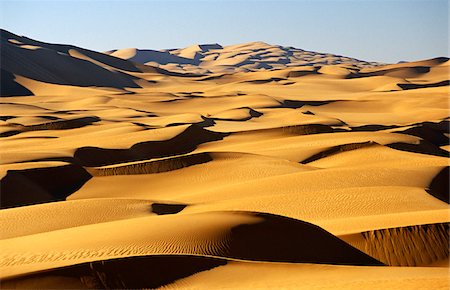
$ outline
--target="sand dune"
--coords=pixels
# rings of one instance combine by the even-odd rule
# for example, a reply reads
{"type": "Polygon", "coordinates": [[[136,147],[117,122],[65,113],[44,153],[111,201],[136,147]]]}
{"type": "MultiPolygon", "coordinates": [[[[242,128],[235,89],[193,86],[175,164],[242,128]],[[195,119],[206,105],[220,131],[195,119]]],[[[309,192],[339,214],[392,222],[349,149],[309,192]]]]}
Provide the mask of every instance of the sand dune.
{"type": "Polygon", "coordinates": [[[301,221],[268,214],[245,212],[208,212],[199,214],[148,216],[87,225],[1,240],[2,254],[3,278],[31,272],[36,270],[76,264],[89,261],[130,256],[139,256],[164,253],[214,256],[247,260],[282,262],[312,262],[329,264],[382,265],[379,261],[361,252],[317,226],[301,221]],[[36,243],[33,250],[36,254],[29,257],[29,248],[32,241],[36,243]],[[270,239],[265,239],[267,232],[271,232],[275,235],[270,239]],[[89,238],[80,243],[83,236],[89,236],[89,238]],[[104,241],[106,231],[109,237],[108,241],[104,241]],[[148,243],[149,238],[153,243],[148,243]]]}
{"type": "Polygon", "coordinates": [[[74,155],[75,160],[86,166],[98,166],[133,161],[145,159],[165,157],[172,155],[177,155],[191,152],[196,148],[198,144],[222,139],[225,135],[200,128],[194,125],[191,125],[178,135],[170,139],[162,141],[152,141],[134,144],[130,149],[106,149],[91,147],[84,147],[77,149],[74,155]]]}
{"type": "Polygon", "coordinates": [[[64,288],[259,289],[264,288],[309,289],[448,289],[449,161],[449,60],[443,57],[407,63],[387,64],[368,62],[347,57],[258,42],[226,46],[214,44],[158,51],[147,49],[120,49],[101,53],[73,46],[40,42],[2,30],[0,125],[0,207],[0,272],[3,288],[64,288]]]}
{"type": "Polygon", "coordinates": [[[307,264],[270,263],[242,261],[228,259],[199,256],[175,255],[167,256],[159,255],[102,261],[63,268],[19,278],[2,281],[4,286],[10,288],[54,288],[64,286],[68,288],[84,289],[101,288],[141,288],[174,289],[190,289],[198,287],[204,289],[234,289],[243,287],[249,289],[271,288],[275,285],[284,289],[332,289],[336,287],[348,289],[369,289],[379,287],[386,289],[398,289],[399,284],[408,289],[426,289],[432,282],[435,289],[445,289],[449,286],[447,268],[438,269],[419,267],[390,267],[346,266],[307,264]],[[155,275],[148,275],[148,269],[155,275]],[[137,269],[132,272],[128,269],[137,269]],[[258,279],[253,278],[260,275],[258,279]]]}
{"type": "Polygon", "coordinates": [[[314,66],[344,64],[358,68],[375,66],[380,64],[373,62],[368,62],[342,56],[329,54],[306,51],[292,47],[287,47],[272,45],[262,42],[252,42],[243,44],[226,46],[222,46],[218,44],[212,44],[194,45],[186,48],[178,49],[171,49],[163,51],[141,50],[131,48],[127,49],[115,50],[106,52],[107,54],[142,64],[149,64],[154,65],[171,70],[190,72],[213,73],[225,73],[255,71],[263,69],[279,69],[287,66],[292,67],[314,66]]]}
{"type": "Polygon", "coordinates": [[[1,199],[1,208],[19,206],[44,202],[63,200],[73,192],[80,188],[85,182],[91,178],[91,175],[85,171],[82,167],[71,164],[53,167],[42,167],[18,170],[8,170],[6,176],[2,177],[0,185],[2,190],[1,199]],[[27,192],[33,192],[33,194],[27,194],[27,192]]]}
{"type": "Polygon", "coordinates": [[[168,52],[163,52],[151,50],[140,50],[132,48],[127,49],[123,49],[114,51],[108,54],[119,58],[124,59],[143,64],[150,62],[155,62],[159,64],[166,64],[170,63],[181,64],[194,64],[196,63],[194,59],[190,58],[183,57],[172,54],[168,52]]]}
{"type": "Polygon", "coordinates": [[[52,83],[68,85],[81,86],[117,87],[121,88],[128,87],[138,87],[135,83],[118,73],[115,74],[93,63],[72,57],[57,50],[53,50],[43,47],[33,50],[25,49],[20,46],[11,43],[4,39],[2,34],[2,68],[11,73],[32,79],[48,83],[52,83]],[[90,78],[86,73],[86,71],[93,72],[90,78]],[[20,60],[19,63],[13,60],[20,60]]]}

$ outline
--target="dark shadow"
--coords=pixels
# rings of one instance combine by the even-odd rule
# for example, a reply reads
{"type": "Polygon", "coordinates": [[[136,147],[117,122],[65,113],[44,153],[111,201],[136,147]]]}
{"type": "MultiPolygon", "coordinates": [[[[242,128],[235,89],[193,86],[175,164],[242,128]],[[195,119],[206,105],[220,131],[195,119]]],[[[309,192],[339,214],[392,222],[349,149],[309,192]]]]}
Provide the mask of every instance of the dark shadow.
{"type": "Polygon", "coordinates": [[[23,131],[15,130],[9,130],[11,131],[7,131],[0,133],[0,137],[8,137],[16,135],[21,133],[23,131]]]}
{"type": "Polygon", "coordinates": [[[290,100],[284,100],[282,103],[282,107],[287,108],[293,108],[295,109],[300,108],[306,105],[309,106],[320,106],[336,102],[336,100],[322,101],[308,101],[290,100]]]}
{"type": "Polygon", "coordinates": [[[442,146],[450,144],[449,139],[445,134],[450,134],[450,122],[446,120],[437,123],[429,122],[425,122],[421,123],[414,127],[402,131],[398,133],[401,133],[416,136],[421,138],[437,146],[442,146]]]}
{"type": "Polygon", "coordinates": [[[141,127],[146,130],[149,130],[154,129],[159,127],[154,127],[149,125],[137,122],[133,122],[131,123],[137,126],[141,127]]]}
{"type": "Polygon", "coordinates": [[[171,123],[166,125],[166,127],[178,126],[183,125],[189,125],[194,124],[199,127],[204,128],[214,126],[215,124],[214,118],[210,118],[202,116],[200,117],[204,120],[203,121],[195,123],[180,123],[182,122],[176,123],[171,123]]]}
{"type": "Polygon", "coordinates": [[[371,124],[369,125],[364,125],[356,127],[350,127],[352,131],[377,131],[390,129],[399,127],[395,125],[385,125],[375,124],[371,124]]]}
{"type": "Polygon", "coordinates": [[[431,183],[426,190],[429,194],[435,197],[440,200],[445,202],[449,204],[450,203],[449,188],[449,180],[450,176],[449,167],[447,166],[438,173],[433,179],[431,183]]]}
{"type": "Polygon", "coordinates": [[[212,120],[223,121],[247,121],[253,118],[257,118],[263,115],[263,113],[261,113],[249,107],[243,107],[235,109],[248,109],[249,111],[249,116],[244,118],[237,119],[227,118],[215,118],[217,117],[211,118],[212,120]]]}
{"type": "Polygon", "coordinates": [[[331,148],[318,153],[300,162],[300,163],[305,164],[333,155],[344,152],[358,149],[371,146],[377,144],[376,142],[370,141],[366,141],[368,142],[355,143],[345,144],[331,147],[331,148]]]}
{"type": "Polygon", "coordinates": [[[37,116],[37,117],[45,119],[54,121],[59,120],[61,120],[61,118],[53,116],[43,115],[45,116],[37,116]]]}
{"type": "Polygon", "coordinates": [[[227,260],[218,258],[200,256],[180,255],[157,255],[153,256],[140,256],[106,260],[87,263],[50,270],[17,278],[2,281],[2,288],[29,289],[73,289],[75,284],[77,288],[88,289],[155,289],[173,282],[179,279],[183,278],[227,264],[227,260]],[[68,281],[71,284],[65,285],[68,281]]]}
{"type": "Polygon", "coordinates": [[[77,119],[67,120],[59,120],[40,124],[32,125],[10,124],[15,126],[13,130],[1,133],[0,132],[0,137],[7,137],[15,135],[24,132],[30,131],[53,130],[65,130],[70,129],[81,128],[92,124],[101,120],[97,117],[82,117],[77,119]]]}
{"type": "MultiPolygon", "coordinates": [[[[273,66],[269,65],[272,63],[264,61],[262,62],[257,63],[255,68],[258,69],[264,69],[269,70],[273,69],[273,66]]],[[[242,63],[238,66],[242,66],[246,64],[250,64],[254,62],[251,61],[246,62],[248,63],[242,63]]]]}
{"type": "Polygon", "coordinates": [[[171,99],[159,101],[162,103],[169,103],[173,102],[182,101],[186,99],[184,98],[173,98],[175,99],[171,99]]]}
{"type": "MultiPolygon", "coordinates": [[[[205,76],[203,74],[189,73],[174,72],[172,71],[166,70],[162,68],[156,67],[155,68],[151,67],[157,72],[166,75],[170,76],[185,77],[201,77],[205,76]]],[[[143,64],[142,66],[144,66],[143,64]]]]}
{"type": "Polygon", "coordinates": [[[2,121],[6,121],[10,119],[16,118],[16,116],[0,116],[0,120],[2,121]]]}
{"type": "Polygon", "coordinates": [[[401,142],[388,144],[385,146],[398,150],[412,152],[416,153],[425,154],[444,157],[449,157],[449,152],[440,148],[429,142],[425,140],[421,140],[419,144],[415,144],[403,143],[401,142]]]}
{"type": "Polygon", "coordinates": [[[257,111],[251,108],[249,108],[250,111],[249,112],[251,117],[256,118],[257,118],[263,115],[263,113],[257,111]]]}
{"type": "Polygon", "coordinates": [[[223,139],[227,134],[210,131],[195,125],[192,125],[178,135],[168,140],[160,141],[150,141],[138,143],[127,149],[108,149],[96,147],[83,147],[76,150],[74,158],[78,164],[91,167],[115,164],[119,163],[165,157],[176,155],[185,154],[195,150],[199,144],[223,139]]]}
{"type": "MultiPolygon", "coordinates": [[[[446,151],[438,147],[450,144],[449,139],[446,135],[450,133],[449,130],[450,123],[447,119],[437,123],[431,122],[426,122],[414,124],[412,127],[402,131],[395,131],[394,133],[406,134],[422,138],[419,144],[412,144],[399,142],[386,145],[387,146],[394,149],[424,154],[447,157],[450,154],[446,151]]],[[[398,128],[400,126],[392,125],[389,126],[385,125],[373,124],[375,125],[367,125],[356,127],[351,127],[351,131],[377,131],[398,128]]]]}
{"type": "Polygon", "coordinates": [[[276,215],[265,213],[252,213],[250,214],[263,219],[259,222],[254,224],[243,224],[233,228],[230,238],[231,242],[229,249],[229,257],[247,260],[281,262],[310,263],[328,264],[349,265],[384,265],[382,263],[351,246],[328,232],[317,226],[303,221],[276,215]]]}
{"type": "Polygon", "coordinates": [[[155,62],[162,65],[171,64],[182,64],[199,65],[200,63],[199,59],[194,58],[194,59],[187,58],[178,56],[170,53],[166,51],[165,52],[152,50],[137,50],[136,55],[127,60],[143,64],[150,62],[155,62]]]}
{"type": "Polygon", "coordinates": [[[288,78],[292,78],[301,77],[309,75],[317,75],[322,73],[318,72],[319,68],[320,67],[315,67],[314,70],[298,70],[290,71],[287,76],[288,78]]]}
{"type": "Polygon", "coordinates": [[[201,91],[185,91],[176,93],[177,94],[189,95],[194,94],[202,94],[205,92],[201,91]]]}
{"type": "Polygon", "coordinates": [[[175,204],[157,203],[153,203],[151,206],[151,211],[156,214],[159,215],[175,214],[180,212],[188,205],[182,204],[175,204]]]}
{"type": "Polygon", "coordinates": [[[257,80],[244,81],[243,83],[248,83],[259,84],[263,84],[272,82],[276,82],[284,80],[286,80],[287,79],[283,78],[272,77],[272,78],[257,80]]]}
{"type": "Polygon", "coordinates": [[[216,43],[211,43],[213,44],[204,44],[198,45],[203,52],[205,52],[211,50],[221,49],[223,48],[220,44],[216,43]]]}
{"type": "Polygon", "coordinates": [[[205,77],[201,79],[198,80],[200,81],[206,81],[219,79],[223,77],[229,75],[227,74],[217,74],[219,75],[214,75],[205,77]]]}
{"type": "Polygon", "coordinates": [[[186,93],[185,98],[192,99],[199,98],[203,98],[203,97],[202,95],[192,94],[187,94],[186,93]]]}
{"type": "Polygon", "coordinates": [[[19,96],[30,96],[34,94],[29,90],[20,84],[15,81],[15,78],[13,74],[3,69],[1,69],[0,74],[0,97],[19,96]]]}
{"type": "Polygon", "coordinates": [[[385,76],[383,75],[392,76],[399,76],[408,78],[411,77],[417,77],[418,75],[427,73],[430,71],[430,67],[426,66],[413,66],[411,67],[403,67],[387,69],[374,71],[375,72],[359,72],[351,73],[346,77],[347,79],[360,78],[376,76],[385,76]]]}
{"type": "Polygon", "coordinates": [[[440,82],[428,84],[421,84],[405,83],[401,83],[397,84],[401,89],[405,90],[416,89],[427,88],[445,86],[449,86],[450,84],[450,80],[446,80],[440,82]]]}
{"type": "Polygon", "coordinates": [[[71,164],[62,166],[55,167],[37,168],[21,170],[8,170],[6,176],[1,179],[0,184],[0,208],[7,208],[34,204],[65,200],[65,198],[77,190],[92,177],[86,170],[80,166],[71,164]]]}

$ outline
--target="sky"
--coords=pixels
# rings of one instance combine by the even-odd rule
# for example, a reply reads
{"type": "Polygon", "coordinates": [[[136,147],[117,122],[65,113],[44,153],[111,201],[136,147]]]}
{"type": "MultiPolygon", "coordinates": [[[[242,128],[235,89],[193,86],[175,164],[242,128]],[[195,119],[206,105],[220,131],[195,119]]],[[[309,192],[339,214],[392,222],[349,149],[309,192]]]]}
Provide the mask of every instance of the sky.
{"type": "Polygon", "coordinates": [[[79,1],[0,0],[0,27],[16,34],[46,42],[70,44],[99,51],[132,47],[144,49],[161,49],[186,47],[195,44],[218,43],[225,45],[256,41],[263,41],[270,44],[296,47],[307,50],[337,54],[370,61],[378,61],[391,63],[424,59],[440,56],[449,56],[449,37],[448,32],[449,0],[336,0],[332,1],[310,0],[271,1],[255,0],[240,1],[226,0],[210,0],[198,1],[180,0],[150,1],[124,0],[120,1],[92,0],[79,1]]]}

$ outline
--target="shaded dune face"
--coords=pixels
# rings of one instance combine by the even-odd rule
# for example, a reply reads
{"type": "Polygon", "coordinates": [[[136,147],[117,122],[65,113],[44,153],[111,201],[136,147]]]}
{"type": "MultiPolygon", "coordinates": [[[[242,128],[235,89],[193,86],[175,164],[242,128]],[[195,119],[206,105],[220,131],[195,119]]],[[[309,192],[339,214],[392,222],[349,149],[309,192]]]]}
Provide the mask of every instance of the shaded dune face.
{"type": "Polygon", "coordinates": [[[77,149],[74,155],[75,160],[85,166],[99,166],[154,158],[158,158],[188,153],[192,151],[200,144],[207,142],[219,140],[223,138],[225,134],[213,132],[192,125],[180,134],[168,140],[162,141],[152,141],[135,144],[129,149],[108,149],[88,147],[77,149]]]}
{"type": "Polygon", "coordinates": [[[409,128],[405,130],[401,130],[395,131],[402,133],[414,136],[420,137],[422,140],[417,144],[393,143],[389,145],[392,148],[407,151],[433,155],[439,156],[448,157],[449,155],[448,151],[441,148],[441,146],[449,145],[449,138],[447,137],[450,132],[449,122],[447,120],[443,120],[443,121],[435,123],[431,122],[425,122],[417,124],[414,124],[409,128]]]}
{"type": "Polygon", "coordinates": [[[126,49],[122,49],[124,50],[115,51],[111,53],[111,55],[119,58],[126,59],[133,62],[144,64],[150,62],[156,62],[160,64],[167,64],[171,63],[184,64],[198,65],[199,64],[197,60],[178,56],[177,55],[173,55],[168,52],[164,52],[152,50],[127,49],[126,49]]]}
{"type": "Polygon", "coordinates": [[[10,72],[3,69],[1,69],[0,75],[1,79],[0,80],[2,85],[1,86],[0,96],[6,97],[11,96],[27,96],[32,95],[32,92],[23,86],[18,83],[14,81],[14,75],[10,72]]]}
{"type": "Polygon", "coordinates": [[[190,289],[274,289],[357,289],[446,289],[449,283],[445,268],[448,264],[449,170],[448,57],[386,65],[340,56],[257,42],[231,46],[201,45],[163,51],[126,49],[101,53],[69,45],[50,44],[15,35],[1,30],[2,56],[0,122],[0,277],[4,288],[41,289],[52,288],[87,289],[185,288],[190,289]]]}
{"type": "Polygon", "coordinates": [[[257,134],[261,134],[262,135],[266,133],[275,133],[277,132],[282,134],[293,135],[307,135],[325,133],[330,133],[334,131],[332,127],[326,125],[318,124],[311,124],[309,125],[302,125],[284,126],[277,128],[262,129],[252,130],[248,130],[234,133],[234,135],[245,134],[252,133],[253,132],[257,134]]]}
{"type": "Polygon", "coordinates": [[[2,39],[2,66],[3,70],[32,79],[48,83],[79,86],[93,86],[122,88],[129,87],[140,87],[133,82],[133,78],[125,73],[113,72],[85,60],[72,57],[66,54],[58,53],[57,51],[41,48],[34,50],[23,49],[2,39]],[[14,59],[21,59],[24,64],[18,64],[14,59]],[[70,71],[65,70],[70,66],[70,71]]]}
{"type": "Polygon", "coordinates": [[[398,84],[399,87],[405,90],[416,89],[423,88],[438,87],[442,86],[446,86],[450,85],[450,81],[448,80],[444,81],[442,81],[437,83],[425,84],[401,84],[403,83],[398,84]]]}
{"type": "Polygon", "coordinates": [[[185,155],[179,157],[165,158],[154,161],[134,162],[123,165],[111,166],[104,167],[88,168],[88,172],[94,176],[126,175],[144,174],[148,174],[165,172],[179,169],[187,167],[212,161],[214,159],[207,153],[200,153],[196,154],[185,155]]]}
{"type": "Polygon", "coordinates": [[[403,131],[403,133],[420,137],[436,146],[440,146],[449,145],[449,138],[444,135],[449,133],[450,121],[442,121],[438,123],[426,122],[418,124],[413,127],[403,131]]]}
{"type": "Polygon", "coordinates": [[[244,224],[236,227],[231,230],[231,242],[229,246],[229,255],[234,258],[249,260],[287,262],[320,263],[330,264],[363,265],[382,265],[382,263],[357,250],[320,228],[307,222],[289,219],[284,217],[261,213],[258,213],[254,215],[263,219],[262,221],[255,224],[249,225],[244,224]]]}
{"type": "Polygon", "coordinates": [[[61,53],[68,54],[69,50],[73,49],[78,50],[89,57],[97,60],[100,62],[115,68],[118,69],[131,72],[139,72],[139,69],[134,65],[132,63],[97,52],[70,45],[52,44],[38,41],[26,37],[22,37],[2,29],[1,31],[2,41],[7,41],[10,43],[19,44],[19,46],[26,45],[30,45],[38,47],[42,47],[47,49],[56,51],[61,53]],[[9,41],[14,39],[14,42],[9,41]]]}
{"type": "Polygon", "coordinates": [[[387,264],[393,266],[409,266],[424,265],[444,259],[448,256],[449,233],[449,223],[440,224],[422,225],[390,229],[377,230],[361,233],[366,241],[364,250],[370,255],[377,258],[387,264]]]}
{"type": "Polygon", "coordinates": [[[152,206],[151,211],[159,215],[171,214],[175,214],[178,213],[184,209],[187,205],[181,204],[176,204],[158,203],[153,203],[152,206]]]}
{"type": "Polygon", "coordinates": [[[1,196],[1,208],[6,208],[48,202],[65,200],[66,197],[77,190],[86,182],[91,178],[90,174],[80,166],[70,164],[65,166],[43,168],[39,168],[20,170],[11,170],[0,180],[1,196]]]}
{"type": "Polygon", "coordinates": [[[15,135],[24,132],[30,131],[51,130],[65,130],[70,129],[79,128],[90,125],[101,120],[97,117],[83,117],[69,120],[59,120],[40,124],[30,125],[25,125],[10,123],[11,128],[12,130],[1,133],[0,137],[6,137],[15,135]]]}
{"type": "Polygon", "coordinates": [[[354,150],[368,146],[374,145],[374,142],[368,141],[369,142],[354,143],[335,146],[310,157],[302,161],[301,162],[301,163],[306,164],[334,154],[337,154],[341,152],[349,151],[354,150]]]}
{"type": "Polygon", "coordinates": [[[4,287],[21,289],[32,288],[49,288],[65,286],[68,288],[81,289],[126,289],[147,288],[154,289],[171,283],[179,279],[193,275],[202,271],[206,271],[219,266],[226,265],[227,260],[218,258],[198,256],[178,255],[171,256],[169,255],[125,258],[77,265],[33,275],[23,278],[19,278],[1,282],[4,287]]]}
{"type": "Polygon", "coordinates": [[[450,203],[449,188],[449,178],[450,174],[449,167],[447,166],[438,173],[434,178],[430,184],[427,190],[427,192],[431,194],[433,196],[447,203],[450,203]]]}
{"type": "Polygon", "coordinates": [[[296,108],[294,109],[300,108],[304,106],[319,106],[327,104],[334,102],[334,100],[328,101],[312,101],[288,100],[284,100],[282,104],[284,107],[291,108],[296,108]]]}
{"type": "Polygon", "coordinates": [[[353,74],[348,75],[347,78],[359,78],[366,77],[379,76],[388,75],[386,76],[416,77],[429,72],[430,71],[430,67],[424,66],[415,66],[411,67],[405,67],[395,68],[383,70],[379,70],[372,72],[360,72],[353,74]]]}
{"type": "MultiPolygon", "coordinates": [[[[348,280],[349,286],[355,283],[365,285],[357,275],[365,272],[356,270],[352,273],[347,273],[347,267],[281,264],[276,265],[273,271],[268,271],[263,265],[240,261],[232,261],[216,258],[195,256],[179,255],[177,256],[160,256],[140,257],[117,260],[111,260],[74,266],[36,274],[16,279],[3,281],[5,287],[13,289],[34,289],[38,288],[49,289],[53,288],[90,289],[126,289],[147,288],[156,289],[160,287],[169,289],[190,288],[200,285],[204,288],[216,288],[220,287],[228,289],[238,288],[244,284],[248,287],[254,287],[252,276],[264,274],[258,280],[262,284],[257,288],[265,288],[275,284],[279,286],[288,280],[286,287],[297,288],[304,283],[308,288],[315,277],[309,272],[304,273],[306,267],[313,267],[314,271],[329,272],[338,272],[337,275],[325,275],[334,281],[326,281],[324,287],[331,288],[337,283],[347,279],[342,277],[348,275],[356,278],[348,280]],[[241,278],[238,280],[230,279],[230,276],[241,278]]],[[[418,284],[423,285],[423,279],[431,274],[430,268],[422,268],[418,269],[403,267],[389,268],[378,267],[370,269],[374,272],[368,278],[373,281],[368,286],[391,285],[386,280],[393,271],[398,276],[407,276],[408,286],[413,287],[418,284]],[[384,277],[383,281],[379,281],[380,276],[384,277]]],[[[440,286],[446,286],[443,268],[440,277],[440,286]]]]}

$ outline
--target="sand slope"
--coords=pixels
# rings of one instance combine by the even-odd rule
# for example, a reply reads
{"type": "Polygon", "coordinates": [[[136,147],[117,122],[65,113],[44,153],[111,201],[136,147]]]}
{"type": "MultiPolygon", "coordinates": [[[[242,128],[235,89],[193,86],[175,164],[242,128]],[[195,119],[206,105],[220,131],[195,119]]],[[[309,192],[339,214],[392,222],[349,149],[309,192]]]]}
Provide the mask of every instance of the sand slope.
{"type": "Polygon", "coordinates": [[[434,289],[447,289],[449,285],[448,278],[448,272],[446,268],[435,269],[422,267],[368,267],[307,264],[299,264],[252,262],[210,257],[175,255],[169,256],[160,255],[156,256],[138,257],[132,259],[110,260],[101,263],[97,262],[69,267],[42,273],[10,281],[5,281],[3,285],[10,288],[47,288],[62,284],[69,288],[83,289],[102,288],[139,288],[148,287],[154,289],[191,289],[195,288],[208,289],[262,289],[275,287],[286,289],[334,289],[338,287],[344,289],[371,289],[381,287],[385,289],[398,289],[400,284],[407,289],[425,289],[432,283],[434,289]],[[138,269],[132,272],[126,270],[130,268],[138,269]],[[155,275],[148,275],[147,269],[151,271],[155,275]]]}
{"type": "Polygon", "coordinates": [[[0,207],[0,274],[4,288],[73,288],[249,289],[254,288],[343,289],[447,289],[449,285],[448,264],[448,228],[450,213],[448,206],[449,130],[449,60],[443,57],[408,63],[383,65],[350,58],[257,42],[223,47],[219,44],[201,45],[163,51],[128,49],[100,53],[69,45],[43,43],[2,30],[2,62],[0,112],[0,207]]]}

